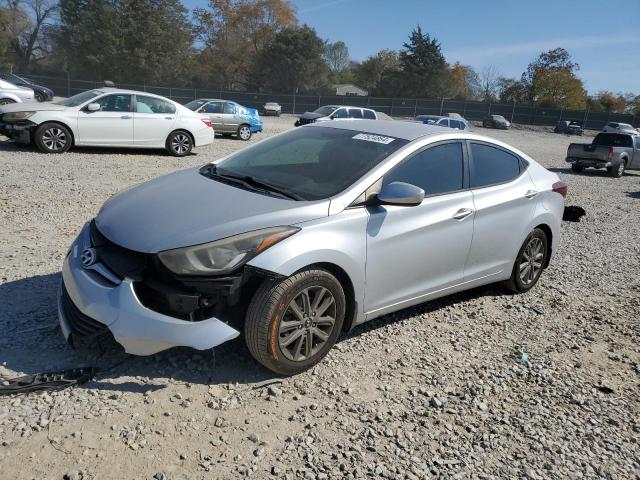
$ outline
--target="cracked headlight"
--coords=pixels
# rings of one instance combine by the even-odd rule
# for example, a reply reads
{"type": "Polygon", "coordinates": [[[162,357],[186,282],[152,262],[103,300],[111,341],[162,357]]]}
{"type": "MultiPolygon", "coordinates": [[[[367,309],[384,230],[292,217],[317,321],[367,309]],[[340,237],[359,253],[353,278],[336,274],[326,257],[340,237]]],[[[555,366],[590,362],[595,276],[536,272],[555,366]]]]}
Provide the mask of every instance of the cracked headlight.
{"type": "Polygon", "coordinates": [[[298,227],[284,226],[282,227],[273,227],[245,233],[226,238],[209,243],[165,251],[158,253],[158,257],[167,268],[177,275],[218,275],[230,272],[244,264],[265,250],[299,231],[298,227]]]}
{"type": "Polygon", "coordinates": [[[3,120],[9,122],[13,122],[23,120],[28,118],[35,114],[35,112],[31,112],[26,111],[22,112],[16,112],[6,113],[2,116],[3,120]]]}

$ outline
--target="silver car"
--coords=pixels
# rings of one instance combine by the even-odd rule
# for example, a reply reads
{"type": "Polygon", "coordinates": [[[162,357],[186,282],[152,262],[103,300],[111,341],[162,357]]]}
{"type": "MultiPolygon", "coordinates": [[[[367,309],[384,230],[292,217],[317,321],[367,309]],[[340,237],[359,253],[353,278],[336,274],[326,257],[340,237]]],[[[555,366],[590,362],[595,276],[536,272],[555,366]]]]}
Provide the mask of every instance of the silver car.
{"type": "Polygon", "coordinates": [[[163,176],[115,196],[104,205],[95,219],[87,223],[71,246],[64,262],[59,297],[59,316],[63,334],[69,341],[108,332],[131,354],[149,355],[178,345],[206,350],[243,334],[250,351],[259,362],[278,374],[291,375],[308,369],[324,357],[343,331],[385,314],[452,293],[495,282],[503,282],[514,292],[526,292],[535,285],[559,243],[566,185],[525,154],[501,142],[483,136],[409,122],[356,120],[349,122],[324,122],[288,131],[233,154],[216,163],[163,176]]]}
{"type": "Polygon", "coordinates": [[[19,103],[31,101],[34,101],[35,97],[34,91],[30,88],[17,86],[5,80],[0,79],[0,106],[15,103],[19,103]]]}

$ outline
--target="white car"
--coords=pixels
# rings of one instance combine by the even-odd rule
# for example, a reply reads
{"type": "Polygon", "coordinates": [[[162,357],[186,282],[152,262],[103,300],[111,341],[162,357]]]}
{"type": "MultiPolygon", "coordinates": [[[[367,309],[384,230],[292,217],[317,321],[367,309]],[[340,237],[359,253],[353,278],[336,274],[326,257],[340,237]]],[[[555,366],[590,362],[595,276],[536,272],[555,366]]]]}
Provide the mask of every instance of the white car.
{"type": "Polygon", "coordinates": [[[263,108],[264,114],[265,116],[270,115],[280,116],[282,111],[282,109],[281,105],[275,102],[266,102],[263,108]]]}
{"type": "Polygon", "coordinates": [[[20,143],[32,142],[44,153],[62,153],[74,146],[132,147],[143,148],[164,148],[172,155],[181,157],[189,154],[193,148],[210,144],[215,140],[211,121],[177,103],[166,98],[148,93],[110,88],[101,88],[81,93],[57,102],[7,105],[0,107],[0,133],[20,143]]]}
{"type": "Polygon", "coordinates": [[[609,133],[623,133],[636,134],[640,134],[640,132],[631,125],[630,124],[615,122],[608,122],[603,129],[602,132],[609,133]]]}
{"type": "Polygon", "coordinates": [[[15,85],[0,78],[0,106],[15,103],[20,103],[34,100],[34,92],[31,88],[21,87],[15,85]]]}

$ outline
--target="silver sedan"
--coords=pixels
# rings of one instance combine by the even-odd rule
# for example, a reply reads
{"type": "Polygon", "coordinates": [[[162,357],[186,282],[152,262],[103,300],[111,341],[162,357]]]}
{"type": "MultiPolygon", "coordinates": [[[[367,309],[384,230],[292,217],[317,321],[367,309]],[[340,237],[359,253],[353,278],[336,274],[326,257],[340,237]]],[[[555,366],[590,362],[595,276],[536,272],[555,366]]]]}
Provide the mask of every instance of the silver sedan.
{"type": "Polygon", "coordinates": [[[524,153],[498,141],[471,133],[407,122],[358,120],[312,124],[269,138],[213,164],[177,172],[130,189],[110,199],[75,240],[64,262],[59,300],[61,328],[67,340],[109,331],[128,353],[147,355],[178,345],[206,350],[243,333],[250,351],[259,362],[277,373],[291,375],[312,367],[327,354],[341,332],[382,315],[480,285],[501,282],[514,292],[526,292],[537,283],[559,242],[566,185],[524,153]]]}

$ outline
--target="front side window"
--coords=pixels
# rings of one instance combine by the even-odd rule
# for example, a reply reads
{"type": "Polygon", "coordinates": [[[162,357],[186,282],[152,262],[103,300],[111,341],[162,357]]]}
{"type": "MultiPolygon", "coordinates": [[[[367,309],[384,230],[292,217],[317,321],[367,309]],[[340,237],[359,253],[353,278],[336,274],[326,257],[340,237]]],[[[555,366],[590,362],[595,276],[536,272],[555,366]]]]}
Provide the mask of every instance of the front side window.
{"type": "Polygon", "coordinates": [[[404,161],[384,177],[383,186],[392,182],[402,182],[412,184],[423,189],[426,195],[434,195],[457,191],[463,189],[463,160],[462,145],[459,141],[433,146],[421,151],[404,161]]]}
{"type": "Polygon", "coordinates": [[[374,112],[370,110],[365,109],[363,110],[364,118],[367,119],[371,119],[375,120],[376,118],[376,116],[374,112]]]}
{"type": "Polygon", "coordinates": [[[349,111],[349,118],[363,119],[362,111],[361,109],[355,108],[350,108],[349,111]]]}
{"type": "Polygon", "coordinates": [[[236,112],[236,107],[234,104],[228,103],[224,103],[224,113],[227,114],[235,114],[236,112]]]}
{"type": "Polygon", "coordinates": [[[174,105],[162,99],[147,96],[137,95],[136,98],[136,112],[141,113],[167,114],[171,114],[175,113],[176,109],[174,105]]]}
{"type": "Polygon", "coordinates": [[[69,107],[77,107],[99,95],[104,92],[93,90],[80,93],[68,98],[55,102],[55,104],[69,107]]]}
{"type": "Polygon", "coordinates": [[[332,114],[336,109],[336,107],[330,106],[323,106],[313,111],[315,112],[312,113],[317,113],[324,116],[328,116],[332,114]]]}
{"type": "Polygon", "coordinates": [[[131,112],[131,94],[110,94],[112,95],[107,95],[100,98],[94,102],[100,104],[100,111],[105,112],[131,112]]]}
{"type": "Polygon", "coordinates": [[[437,122],[438,125],[446,127],[449,127],[449,119],[442,119],[437,122]]]}
{"type": "Polygon", "coordinates": [[[333,113],[333,118],[341,119],[344,118],[348,118],[348,113],[346,109],[344,108],[340,108],[333,113]]]}
{"type": "Polygon", "coordinates": [[[479,188],[495,184],[507,182],[514,179],[520,175],[520,161],[518,157],[501,149],[483,144],[471,143],[471,151],[473,163],[471,171],[471,188],[479,188]]]}
{"type": "Polygon", "coordinates": [[[239,151],[216,165],[219,175],[230,174],[244,177],[249,176],[278,187],[282,190],[292,193],[304,200],[317,200],[327,198],[340,193],[397,150],[409,142],[405,139],[364,133],[340,128],[319,127],[296,129],[262,141],[253,146],[239,151]]]}

